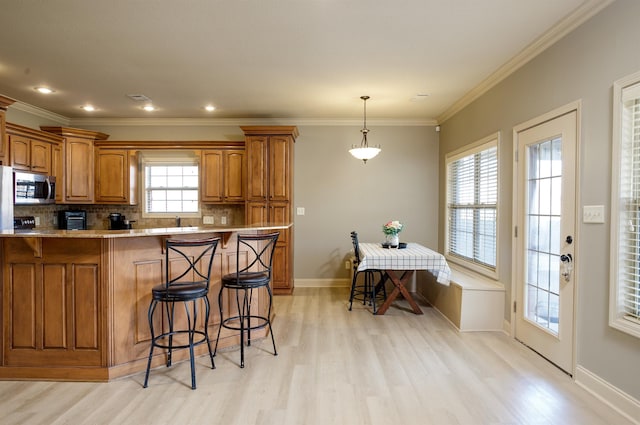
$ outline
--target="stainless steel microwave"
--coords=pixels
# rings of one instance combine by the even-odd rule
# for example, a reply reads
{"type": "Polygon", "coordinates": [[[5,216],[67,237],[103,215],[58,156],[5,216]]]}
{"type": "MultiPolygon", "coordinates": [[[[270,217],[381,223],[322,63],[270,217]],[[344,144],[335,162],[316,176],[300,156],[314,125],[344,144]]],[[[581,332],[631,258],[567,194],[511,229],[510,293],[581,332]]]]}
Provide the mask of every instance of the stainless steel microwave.
{"type": "Polygon", "coordinates": [[[55,204],[55,177],[41,174],[26,172],[14,171],[14,205],[21,205],[46,204],[55,204]]]}

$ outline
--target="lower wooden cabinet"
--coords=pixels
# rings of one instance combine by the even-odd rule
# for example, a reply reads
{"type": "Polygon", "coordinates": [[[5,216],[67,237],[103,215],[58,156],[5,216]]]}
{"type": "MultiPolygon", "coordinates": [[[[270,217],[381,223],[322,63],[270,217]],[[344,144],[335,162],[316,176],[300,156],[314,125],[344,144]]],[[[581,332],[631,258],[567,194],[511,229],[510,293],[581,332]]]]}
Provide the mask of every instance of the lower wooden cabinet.
{"type": "MultiPolygon", "coordinates": [[[[280,234],[274,255],[273,274],[273,289],[275,294],[290,294],[293,290],[293,253],[292,228],[279,230],[280,234]]],[[[260,223],[289,223],[291,220],[291,204],[287,202],[273,202],[269,203],[259,202],[247,202],[245,208],[245,213],[247,224],[256,225],[260,223]]]]}
{"type": "MultiPolygon", "coordinates": [[[[211,307],[208,326],[211,340],[216,338],[220,321],[218,302],[222,275],[236,271],[236,264],[248,265],[247,251],[236,252],[236,232],[103,238],[49,237],[0,237],[2,319],[0,362],[0,379],[46,379],[80,381],[105,381],[145,370],[151,339],[147,314],[153,287],[164,282],[165,264],[164,240],[171,237],[187,238],[221,237],[215,256],[208,299],[211,307]]],[[[253,313],[265,316],[268,308],[267,291],[259,290],[253,292],[251,308],[253,313]]],[[[226,290],[222,294],[224,317],[237,314],[235,294],[226,290]]],[[[222,329],[219,348],[227,347],[239,344],[238,331],[222,329]]],[[[156,330],[167,329],[166,312],[158,307],[153,318],[156,330]]],[[[166,362],[165,350],[157,350],[151,365],[158,366],[166,362]]],[[[176,309],[176,327],[187,323],[183,308],[176,309]]],[[[188,350],[177,350],[174,354],[175,362],[188,358],[188,350]]],[[[185,260],[177,255],[169,258],[169,274],[175,265],[185,260]]],[[[204,302],[199,307],[198,321],[204,326],[204,302]]],[[[265,328],[251,333],[257,339],[268,335],[265,328]]],[[[196,346],[196,355],[206,354],[206,345],[196,346]]],[[[264,230],[243,229],[244,233],[264,230]]]]}
{"type": "Polygon", "coordinates": [[[72,243],[61,239],[16,238],[4,240],[3,252],[4,266],[3,304],[4,314],[4,334],[11,337],[5,340],[3,366],[61,367],[66,366],[102,366],[107,358],[103,355],[104,333],[102,317],[103,299],[103,289],[100,283],[101,267],[101,241],[97,239],[74,239],[72,243]]]}

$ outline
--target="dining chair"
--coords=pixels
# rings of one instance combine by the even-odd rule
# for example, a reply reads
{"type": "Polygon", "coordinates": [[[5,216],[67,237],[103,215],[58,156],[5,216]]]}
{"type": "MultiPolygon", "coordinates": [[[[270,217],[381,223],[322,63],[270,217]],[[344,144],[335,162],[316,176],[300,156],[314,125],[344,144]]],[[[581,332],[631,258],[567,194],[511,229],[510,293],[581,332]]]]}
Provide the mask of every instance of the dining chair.
{"type": "Polygon", "coordinates": [[[378,283],[383,282],[384,275],[384,271],[376,269],[369,269],[362,271],[358,271],[358,267],[361,261],[359,247],[358,235],[356,231],[352,231],[351,236],[354,252],[353,269],[353,273],[350,296],[349,303],[349,310],[352,310],[353,299],[362,301],[365,306],[367,304],[372,306],[373,312],[375,315],[377,307],[376,303],[379,299],[384,302],[387,296],[384,282],[378,288],[378,283]],[[360,284],[358,281],[358,276],[362,274],[363,278],[360,284]]]}

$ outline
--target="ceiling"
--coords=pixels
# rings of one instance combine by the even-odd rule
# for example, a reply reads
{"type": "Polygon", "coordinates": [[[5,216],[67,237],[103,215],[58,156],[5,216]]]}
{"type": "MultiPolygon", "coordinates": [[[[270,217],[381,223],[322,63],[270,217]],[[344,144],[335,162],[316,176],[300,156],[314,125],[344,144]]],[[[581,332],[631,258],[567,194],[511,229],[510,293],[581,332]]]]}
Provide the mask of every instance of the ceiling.
{"type": "Polygon", "coordinates": [[[367,117],[373,119],[430,122],[441,120],[480,90],[491,85],[608,4],[612,0],[191,0],[182,3],[171,0],[23,0],[3,2],[0,23],[4,36],[0,48],[0,94],[70,119],[165,118],[222,118],[339,120],[363,118],[361,95],[369,95],[367,117]],[[158,109],[152,113],[141,110],[145,102],[130,100],[128,94],[144,94],[158,109]],[[48,85],[56,91],[46,96],[36,92],[34,86],[48,85]],[[97,110],[89,114],[80,107],[91,103],[97,110]],[[214,113],[203,110],[206,103],[216,106],[214,113]]]}

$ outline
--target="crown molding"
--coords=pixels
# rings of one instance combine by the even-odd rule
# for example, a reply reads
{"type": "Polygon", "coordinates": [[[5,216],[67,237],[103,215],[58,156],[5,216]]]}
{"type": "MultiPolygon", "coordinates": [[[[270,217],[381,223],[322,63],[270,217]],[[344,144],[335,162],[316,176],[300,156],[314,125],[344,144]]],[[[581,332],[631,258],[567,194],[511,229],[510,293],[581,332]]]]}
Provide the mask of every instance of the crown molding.
{"type": "Polygon", "coordinates": [[[494,87],[527,63],[609,5],[616,0],[589,0],[584,3],[576,10],[561,20],[551,29],[528,45],[510,60],[500,67],[493,73],[479,84],[468,92],[438,117],[436,121],[440,124],[447,120],[494,87]]]}
{"type": "MultiPolygon", "coordinates": [[[[194,127],[221,126],[273,125],[320,126],[345,126],[362,125],[362,121],[358,119],[324,119],[302,118],[298,119],[290,118],[269,118],[253,119],[249,118],[227,119],[199,118],[71,118],[68,125],[73,127],[94,126],[186,126],[194,127]]],[[[369,119],[368,124],[376,126],[434,126],[438,123],[433,119],[383,119],[373,120],[369,119]]]]}
{"type": "Polygon", "coordinates": [[[20,101],[16,101],[11,107],[11,108],[36,116],[58,123],[65,126],[70,126],[70,118],[57,114],[35,106],[20,101]]]}
{"type": "Polygon", "coordinates": [[[10,106],[16,102],[16,100],[2,95],[0,95],[0,110],[5,110],[10,106]]]}
{"type": "MultiPolygon", "coordinates": [[[[202,127],[263,125],[286,125],[309,126],[347,126],[362,125],[362,119],[328,118],[324,119],[316,118],[224,118],[217,119],[213,118],[69,118],[17,100],[11,107],[30,114],[56,122],[65,127],[74,127],[81,128],[85,126],[153,126],[157,127],[168,126],[180,127],[179,126],[202,127]]],[[[437,126],[436,119],[368,119],[368,124],[376,126],[437,126]]]]}

